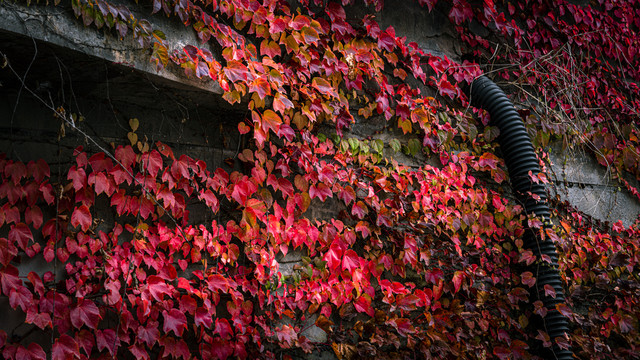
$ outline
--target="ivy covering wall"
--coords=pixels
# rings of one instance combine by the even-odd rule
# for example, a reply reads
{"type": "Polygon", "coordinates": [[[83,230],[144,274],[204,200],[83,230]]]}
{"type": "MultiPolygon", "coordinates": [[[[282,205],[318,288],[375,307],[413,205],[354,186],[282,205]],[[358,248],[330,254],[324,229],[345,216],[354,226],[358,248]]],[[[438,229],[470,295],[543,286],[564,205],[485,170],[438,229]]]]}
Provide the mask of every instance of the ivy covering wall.
{"type": "MultiPolygon", "coordinates": [[[[200,159],[176,152],[164,143],[145,141],[138,119],[129,120],[126,138],[104,151],[74,150],[72,166],[56,179],[46,161],[0,158],[0,296],[7,297],[10,307],[25,314],[25,323],[52,340],[46,343],[15,339],[0,330],[0,350],[5,359],[144,358],[295,358],[330,348],[337,358],[534,358],[553,344],[547,333],[532,326],[548,313],[536,296],[556,296],[554,289],[538,288],[535,273],[519,270],[540,260],[522,245],[524,229],[533,229],[558,247],[567,303],[556,307],[572,325],[569,337],[553,339],[559,347],[572,346],[577,357],[588,359],[640,358],[640,245],[638,224],[602,223],[573,209],[571,204],[552,199],[553,226],[546,230],[539,219],[523,216],[521,206],[513,201],[496,138],[500,135],[485,112],[470,107],[464,90],[480,73],[490,75],[511,94],[529,128],[543,168],[548,165],[547,151],[553,141],[589,151],[628,192],[638,197],[638,144],[640,3],[608,0],[576,4],[564,1],[418,1],[424,14],[434,11],[445,13],[464,45],[462,61],[430,54],[375,21],[385,7],[381,0],[364,0],[369,16],[348,17],[354,1],[300,1],[292,5],[280,0],[147,1],[149,20],[138,18],[124,5],[98,0],[71,0],[72,11],[87,29],[138,39],[158,68],[180,67],[186,76],[212,80],[224,91],[222,98],[246,112],[236,129],[247,141],[237,153],[237,169],[210,168],[200,159]],[[164,34],[153,27],[154,16],[172,17],[197,33],[201,41],[169,52],[164,34]],[[384,120],[384,130],[364,137],[351,134],[352,125],[384,120]],[[31,258],[51,265],[52,271],[21,273],[21,262],[31,258]],[[206,209],[217,220],[195,224],[188,219],[194,206],[206,209]],[[284,274],[278,261],[292,251],[302,253],[301,261],[284,274]],[[310,217],[309,209],[330,203],[336,215],[328,219],[310,217]],[[327,333],[326,342],[312,342],[303,333],[313,325],[327,333]],[[114,221],[103,221],[105,210],[114,221]]],[[[83,133],[83,122],[63,104],[55,104],[52,117],[70,132],[83,133]]],[[[531,175],[536,182],[548,183],[545,172],[531,175]]],[[[11,71],[13,58],[5,60],[2,71],[11,71]]]]}

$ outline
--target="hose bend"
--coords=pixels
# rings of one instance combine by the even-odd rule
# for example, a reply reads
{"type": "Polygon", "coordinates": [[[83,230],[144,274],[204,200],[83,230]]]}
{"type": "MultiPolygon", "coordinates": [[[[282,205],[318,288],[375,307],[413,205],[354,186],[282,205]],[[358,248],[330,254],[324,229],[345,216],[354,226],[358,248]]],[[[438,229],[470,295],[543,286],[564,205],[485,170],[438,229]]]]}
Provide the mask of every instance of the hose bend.
{"type": "MultiPolygon", "coordinates": [[[[540,173],[539,163],[524,124],[515,108],[504,92],[492,81],[485,76],[481,76],[472,83],[470,96],[472,105],[487,110],[491,117],[491,123],[499,128],[500,132],[498,142],[502,151],[516,199],[524,205],[525,214],[534,214],[542,220],[545,228],[550,226],[550,211],[547,201],[547,195],[543,184],[534,183],[529,176],[529,172],[536,174],[540,173]]],[[[536,232],[530,229],[525,232],[523,240],[524,248],[532,251],[537,258],[541,260],[541,255],[545,255],[550,261],[538,261],[529,269],[537,276],[537,299],[541,300],[548,311],[547,315],[543,318],[543,330],[547,332],[553,343],[552,351],[555,359],[564,360],[573,359],[572,349],[560,349],[554,340],[558,337],[565,336],[569,331],[568,319],[556,310],[556,305],[565,302],[561,278],[558,271],[558,257],[555,245],[549,240],[542,240],[536,232]],[[555,298],[545,294],[545,285],[550,285],[555,291],[555,298]]]]}

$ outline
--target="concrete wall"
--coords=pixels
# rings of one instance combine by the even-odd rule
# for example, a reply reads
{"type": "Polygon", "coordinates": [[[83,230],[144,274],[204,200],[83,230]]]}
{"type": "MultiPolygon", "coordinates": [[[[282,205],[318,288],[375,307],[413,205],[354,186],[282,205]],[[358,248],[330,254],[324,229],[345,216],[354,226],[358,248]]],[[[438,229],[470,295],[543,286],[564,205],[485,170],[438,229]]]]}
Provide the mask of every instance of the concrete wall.
{"type": "MultiPolygon", "coordinates": [[[[209,168],[226,167],[224,159],[235,159],[243,140],[234,125],[246,115],[245,108],[229,106],[219,95],[220,89],[214,83],[184,78],[180,69],[172,68],[156,73],[148,61],[148,55],[129,40],[121,41],[103,31],[88,31],[70,13],[58,14],[57,9],[35,6],[29,7],[3,2],[0,10],[0,51],[7,56],[16,74],[7,68],[0,70],[0,151],[23,162],[42,157],[51,164],[54,172],[58,163],[63,170],[72,162],[71,150],[80,145],[97,152],[100,147],[110,150],[110,143],[124,143],[129,129],[128,120],[136,116],[141,124],[137,134],[146,135],[151,142],[160,141],[167,143],[177,152],[206,161],[209,168]],[[67,126],[59,141],[61,121],[53,118],[52,107],[64,106],[67,111],[82,114],[86,120],[77,126],[84,134],[67,126]],[[25,88],[19,79],[25,79],[25,88]]],[[[622,190],[609,174],[587,154],[556,151],[552,156],[552,177],[557,185],[552,192],[582,211],[599,219],[609,221],[622,220],[626,226],[634,222],[640,212],[638,201],[622,190]]],[[[385,12],[377,15],[381,28],[393,26],[397,34],[417,43],[428,53],[458,60],[461,54],[454,30],[445,19],[447,15],[437,10],[432,14],[406,1],[387,1],[385,12]]],[[[358,122],[347,136],[362,137],[372,136],[385,140],[398,135],[378,132],[385,127],[383,118],[358,122]]],[[[174,48],[195,40],[194,35],[182,27],[161,17],[153,17],[154,21],[170,36],[174,48]]],[[[329,202],[322,204],[315,202],[308,214],[311,218],[328,219],[334,217],[340,208],[329,202]]],[[[298,250],[280,259],[280,271],[284,274],[290,273],[303,254],[298,250]]],[[[0,328],[9,332],[23,321],[23,315],[17,312],[9,312],[1,323],[0,328]]],[[[326,342],[327,336],[321,329],[310,325],[304,333],[311,341],[326,342]]],[[[21,266],[39,272],[47,271],[42,265],[27,262],[21,266]]],[[[358,18],[364,11],[360,8],[347,8],[350,18],[358,18]]],[[[313,355],[317,358],[333,358],[333,353],[329,350],[313,355]]],[[[7,298],[1,298],[0,309],[8,309],[7,298]]],[[[428,160],[406,158],[407,162],[428,160]]],[[[210,220],[194,218],[195,222],[210,220]]]]}

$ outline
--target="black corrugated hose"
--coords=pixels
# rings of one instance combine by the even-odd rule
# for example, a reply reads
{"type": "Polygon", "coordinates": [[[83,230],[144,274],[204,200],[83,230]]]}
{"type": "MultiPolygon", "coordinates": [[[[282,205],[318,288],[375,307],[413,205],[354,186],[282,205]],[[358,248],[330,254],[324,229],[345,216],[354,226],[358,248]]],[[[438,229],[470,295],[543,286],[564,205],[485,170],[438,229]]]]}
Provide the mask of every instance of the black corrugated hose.
{"type": "MultiPolygon", "coordinates": [[[[498,127],[500,131],[498,142],[504,157],[512,186],[517,200],[522,204],[527,215],[534,214],[542,221],[545,227],[550,226],[550,210],[547,204],[547,195],[543,184],[533,182],[529,175],[530,170],[532,174],[540,173],[539,163],[532,144],[520,115],[506,95],[495,83],[485,76],[481,76],[474,81],[471,87],[471,105],[485,109],[489,112],[491,119],[491,124],[498,127]]],[[[556,359],[563,360],[573,359],[572,349],[560,349],[553,339],[563,336],[569,332],[568,319],[556,310],[556,305],[565,302],[561,279],[558,270],[558,257],[555,245],[551,240],[543,240],[532,230],[528,230],[523,239],[523,247],[532,251],[539,261],[534,262],[531,270],[537,278],[537,297],[533,297],[531,301],[539,298],[548,310],[547,314],[543,319],[543,330],[547,332],[553,343],[552,352],[556,359]],[[544,285],[551,285],[556,293],[554,298],[545,294],[544,285]],[[547,255],[551,262],[540,261],[542,255],[547,255]]]]}

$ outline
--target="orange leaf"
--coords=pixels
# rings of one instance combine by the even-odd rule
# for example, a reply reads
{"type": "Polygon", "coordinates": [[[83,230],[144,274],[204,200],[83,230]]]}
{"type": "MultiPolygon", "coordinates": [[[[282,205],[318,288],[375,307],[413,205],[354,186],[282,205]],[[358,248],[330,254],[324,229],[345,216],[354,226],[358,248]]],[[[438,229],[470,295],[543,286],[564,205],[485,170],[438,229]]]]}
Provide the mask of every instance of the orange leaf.
{"type": "Polygon", "coordinates": [[[267,109],[262,116],[262,127],[266,133],[270,129],[275,133],[277,133],[281,123],[282,125],[282,120],[279,115],[277,115],[273,110],[267,109]]]}

